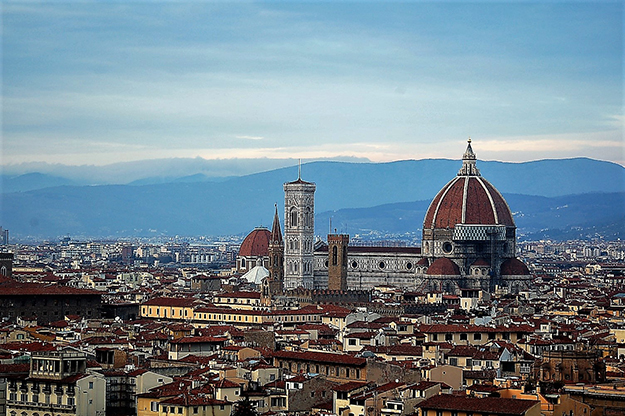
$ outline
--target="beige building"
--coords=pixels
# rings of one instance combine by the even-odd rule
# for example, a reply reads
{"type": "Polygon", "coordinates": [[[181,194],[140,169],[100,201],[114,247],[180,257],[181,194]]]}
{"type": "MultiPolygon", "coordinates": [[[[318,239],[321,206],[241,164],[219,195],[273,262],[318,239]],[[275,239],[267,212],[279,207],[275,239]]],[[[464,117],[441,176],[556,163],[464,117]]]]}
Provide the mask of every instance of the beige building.
{"type": "Polygon", "coordinates": [[[7,378],[7,399],[6,414],[10,416],[26,416],[45,415],[66,416],[74,415],[81,416],[105,416],[106,382],[103,376],[96,373],[90,374],[86,372],[86,355],[82,352],[68,347],[57,351],[36,352],[32,355],[29,375],[28,379],[16,378],[7,378]]]}

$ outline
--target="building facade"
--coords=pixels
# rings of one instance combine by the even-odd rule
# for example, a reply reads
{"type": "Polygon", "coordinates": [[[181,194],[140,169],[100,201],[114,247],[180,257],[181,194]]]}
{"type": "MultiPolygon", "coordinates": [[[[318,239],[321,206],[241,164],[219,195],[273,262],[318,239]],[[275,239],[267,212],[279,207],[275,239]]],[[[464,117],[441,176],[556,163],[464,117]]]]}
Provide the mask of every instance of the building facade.
{"type": "Polygon", "coordinates": [[[7,383],[8,398],[6,409],[6,415],[13,416],[55,415],[60,416],[105,416],[106,382],[103,375],[95,373],[90,374],[86,372],[86,353],[68,347],[57,351],[52,351],[33,353],[31,361],[29,376],[25,378],[8,378],[7,383]]]}

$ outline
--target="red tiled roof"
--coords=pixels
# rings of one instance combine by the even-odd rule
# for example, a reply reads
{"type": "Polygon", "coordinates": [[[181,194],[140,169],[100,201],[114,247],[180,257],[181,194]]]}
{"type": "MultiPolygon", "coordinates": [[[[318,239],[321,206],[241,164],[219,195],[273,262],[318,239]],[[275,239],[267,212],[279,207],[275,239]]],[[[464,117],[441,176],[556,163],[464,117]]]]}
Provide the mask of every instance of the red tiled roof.
{"type": "Polygon", "coordinates": [[[351,391],[367,386],[368,384],[367,382],[363,382],[352,381],[336,386],[332,387],[332,390],[337,391],[343,392],[347,392],[351,391]]]}
{"type": "Polygon", "coordinates": [[[241,298],[260,299],[260,292],[241,291],[239,292],[224,293],[214,296],[216,297],[220,297],[241,298]]]}
{"type": "Polygon", "coordinates": [[[182,307],[192,307],[195,301],[194,299],[184,298],[174,298],[161,297],[157,298],[153,298],[143,303],[143,305],[154,306],[182,307]]]}
{"type": "Polygon", "coordinates": [[[478,398],[443,394],[431,397],[415,406],[424,410],[439,410],[460,411],[486,413],[493,415],[508,415],[512,416],[519,415],[523,415],[531,408],[539,404],[539,401],[502,398],[498,397],[492,397],[478,398]]]}
{"type": "Polygon", "coordinates": [[[183,337],[179,339],[170,341],[171,344],[181,344],[202,343],[223,343],[228,341],[228,338],[224,337],[200,336],[189,336],[187,337],[183,337]]]}
{"type": "Polygon", "coordinates": [[[366,366],[366,358],[359,358],[344,354],[339,354],[315,352],[308,351],[304,352],[284,351],[277,351],[273,353],[273,357],[277,358],[324,363],[341,364],[360,366],[366,366]]]}
{"type": "Polygon", "coordinates": [[[76,296],[101,296],[101,292],[95,290],[81,289],[53,284],[27,283],[18,282],[10,279],[0,281],[0,296],[30,296],[34,295],[41,296],[71,295],[76,296]]]}

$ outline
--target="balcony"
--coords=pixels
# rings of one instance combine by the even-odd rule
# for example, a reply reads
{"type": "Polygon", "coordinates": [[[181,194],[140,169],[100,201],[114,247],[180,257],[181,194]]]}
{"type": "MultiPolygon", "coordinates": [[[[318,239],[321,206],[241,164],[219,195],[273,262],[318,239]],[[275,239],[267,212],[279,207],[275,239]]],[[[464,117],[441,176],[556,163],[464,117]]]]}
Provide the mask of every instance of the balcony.
{"type": "Polygon", "coordinates": [[[64,405],[48,403],[29,402],[25,402],[14,400],[6,400],[7,408],[16,408],[23,409],[27,408],[40,409],[49,409],[75,412],[77,406],[73,405],[64,405]]]}

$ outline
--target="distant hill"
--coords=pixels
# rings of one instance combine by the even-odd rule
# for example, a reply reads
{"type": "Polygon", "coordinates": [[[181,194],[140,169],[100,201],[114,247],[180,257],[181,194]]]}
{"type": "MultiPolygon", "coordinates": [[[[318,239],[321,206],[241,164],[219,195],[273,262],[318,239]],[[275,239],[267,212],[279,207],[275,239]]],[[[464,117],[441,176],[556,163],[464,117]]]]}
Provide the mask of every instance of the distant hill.
{"type": "Polygon", "coordinates": [[[16,176],[4,175],[0,175],[0,184],[2,193],[18,192],[68,185],[77,185],[74,181],[65,178],[34,172],[16,176]]]}
{"type": "MultiPolygon", "coordinates": [[[[0,213],[0,225],[10,230],[13,236],[31,236],[53,238],[60,235],[85,236],[214,235],[246,233],[255,226],[271,224],[274,203],[283,206],[283,183],[297,178],[297,167],[289,167],[256,174],[217,181],[196,181],[198,177],[180,177],[173,183],[141,185],[73,186],[52,187],[21,192],[3,192],[0,213]]],[[[438,159],[375,164],[371,163],[317,162],[302,165],[302,177],[317,184],[316,213],[346,209],[370,208],[369,218],[360,216],[358,227],[373,229],[415,230],[421,227],[424,212],[429,202],[445,183],[455,176],[460,166],[460,161],[438,159]],[[398,204],[389,218],[375,214],[376,206],[398,204]],[[423,200],[416,211],[400,204],[423,200]]],[[[588,159],[564,159],[523,163],[477,162],[482,174],[503,193],[525,194],[545,198],[561,197],[572,194],[595,194],[624,192],[625,168],[616,164],[588,159]]],[[[509,202],[513,211],[517,213],[519,227],[534,230],[570,225],[561,220],[563,212],[577,213],[567,217],[577,220],[576,227],[596,218],[588,214],[595,210],[624,212],[623,205],[597,205],[599,197],[578,196],[579,204],[556,200],[552,203],[573,207],[566,211],[545,209],[551,202],[525,196],[510,196],[509,202]],[[522,225],[526,216],[534,222],[522,225]]],[[[328,223],[320,214],[316,228],[321,235],[328,231],[328,223]]],[[[349,228],[356,225],[356,219],[351,218],[349,228]]]]}
{"type": "MultiPolygon", "coordinates": [[[[565,196],[552,198],[513,194],[503,194],[512,209],[519,236],[529,240],[550,238],[557,240],[594,238],[599,235],[611,240],[625,237],[625,192],[619,193],[597,193],[565,196]]],[[[387,204],[371,208],[349,209],[322,212],[316,215],[318,234],[328,233],[330,221],[333,229],[353,235],[368,235],[373,231],[381,237],[388,233],[397,235],[413,233],[420,237],[424,217],[431,200],[403,203],[387,204]]]]}

